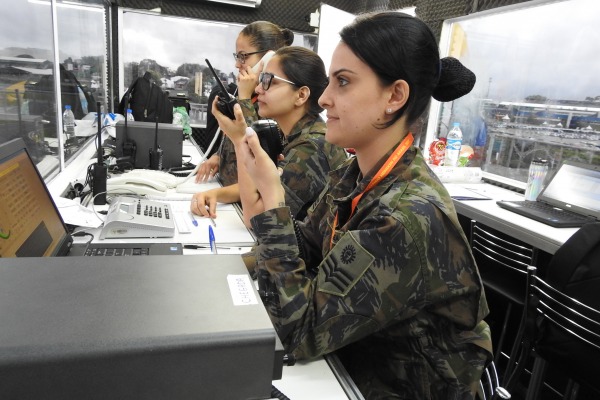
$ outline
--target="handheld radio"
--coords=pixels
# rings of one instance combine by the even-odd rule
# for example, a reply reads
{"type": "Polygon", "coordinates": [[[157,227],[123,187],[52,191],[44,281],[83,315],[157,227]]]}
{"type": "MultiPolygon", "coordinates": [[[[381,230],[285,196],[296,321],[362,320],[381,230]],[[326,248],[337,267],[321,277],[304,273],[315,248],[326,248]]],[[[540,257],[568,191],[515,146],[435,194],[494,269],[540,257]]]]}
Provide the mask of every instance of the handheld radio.
{"type": "Polygon", "coordinates": [[[150,167],[151,170],[162,170],[163,160],[163,151],[158,144],[158,130],[159,118],[157,115],[156,119],[155,132],[155,136],[154,147],[149,149],[149,153],[150,167]]]}
{"type": "MultiPolygon", "coordinates": [[[[225,87],[221,81],[207,58],[205,60],[210,70],[217,82],[220,88],[220,92],[218,94],[218,100],[216,105],[218,110],[225,115],[234,121],[235,119],[233,108],[237,101],[233,96],[230,96],[225,87]]],[[[212,105],[208,105],[209,107],[212,105]]]]}
{"type": "Polygon", "coordinates": [[[103,156],[101,132],[102,128],[101,103],[97,102],[98,123],[97,140],[97,162],[92,165],[93,170],[92,181],[93,205],[106,205],[107,178],[107,167],[103,161],[103,156]]]}

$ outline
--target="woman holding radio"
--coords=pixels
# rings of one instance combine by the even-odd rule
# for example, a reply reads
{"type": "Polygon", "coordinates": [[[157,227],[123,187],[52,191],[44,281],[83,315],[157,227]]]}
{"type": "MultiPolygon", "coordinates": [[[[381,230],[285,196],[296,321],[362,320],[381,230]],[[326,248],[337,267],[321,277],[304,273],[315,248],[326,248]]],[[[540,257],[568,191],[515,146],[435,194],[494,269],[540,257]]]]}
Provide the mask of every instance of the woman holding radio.
{"type": "MultiPolygon", "coordinates": [[[[307,211],[324,188],[327,174],[341,165],[348,158],[344,149],[326,142],[325,137],[326,126],[320,114],[323,110],[317,101],[328,83],[323,61],[316,53],[306,48],[294,46],[287,46],[279,49],[266,65],[264,70],[260,75],[259,83],[252,91],[257,93],[256,101],[260,116],[277,121],[277,125],[270,125],[283,140],[282,158],[277,163],[281,182],[285,190],[286,201],[294,217],[304,219],[307,211]]],[[[252,180],[247,177],[243,165],[237,165],[238,184],[195,194],[192,200],[191,211],[200,215],[216,218],[216,202],[234,202],[241,201],[244,220],[248,224],[251,217],[263,211],[264,207],[252,180]]],[[[246,124],[257,117],[252,103],[241,101],[234,107],[243,110],[246,124]]],[[[234,141],[241,136],[233,136],[234,141]]]]}
{"type": "MultiPolygon", "coordinates": [[[[292,45],[295,34],[290,30],[267,21],[256,21],[241,29],[236,41],[236,52],[234,53],[235,65],[239,72],[238,76],[237,99],[248,110],[252,110],[249,122],[253,122],[257,119],[254,107],[255,98],[254,89],[257,85],[259,72],[266,63],[262,61],[265,56],[282,47],[292,45]]],[[[237,182],[237,168],[234,148],[229,139],[222,135],[221,144],[219,150],[204,162],[199,168],[196,175],[196,182],[204,182],[214,177],[218,171],[222,186],[228,186],[237,182]]],[[[207,135],[214,135],[218,126],[210,108],[218,90],[210,95],[207,116],[207,135]]]]}
{"type": "Polygon", "coordinates": [[[426,109],[432,96],[441,101],[451,101],[469,92],[475,83],[475,76],[454,58],[440,59],[436,39],[427,25],[418,19],[398,12],[364,14],[340,31],[341,40],[333,53],[328,85],[318,103],[328,112],[326,141],[344,148],[354,148],[357,156],[329,175],[327,188],[309,211],[306,219],[296,225],[292,219],[277,169],[261,148],[255,133],[246,127],[241,109],[237,109],[235,122],[215,112],[220,125],[233,139],[238,157],[258,191],[265,211],[250,220],[258,242],[256,247],[257,277],[266,308],[286,349],[300,359],[336,352],[366,399],[473,399],[483,368],[492,357],[489,327],[483,320],[488,311],[481,280],[467,240],[461,228],[450,195],[426,163],[409,128],[426,109]]]}

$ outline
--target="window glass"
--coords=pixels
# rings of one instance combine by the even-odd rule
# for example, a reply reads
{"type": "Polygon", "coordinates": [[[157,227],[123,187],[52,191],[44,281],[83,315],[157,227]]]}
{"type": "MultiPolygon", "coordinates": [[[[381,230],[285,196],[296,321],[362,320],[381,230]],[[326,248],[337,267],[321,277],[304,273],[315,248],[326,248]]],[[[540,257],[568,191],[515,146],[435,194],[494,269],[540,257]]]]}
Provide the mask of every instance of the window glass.
{"type": "Polygon", "coordinates": [[[0,3],[0,35],[3,39],[0,49],[0,143],[19,137],[23,138],[42,175],[46,178],[54,175],[71,159],[94,132],[91,128],[80,122],[89,112],[94,111],[97,99],[104,103],[106,82],[106,43],[104,9],[100,0],[78,4],[74,2],[56,2],[57,29],[62,110],[67,104],[71,106],[76,118],[76,138],[68,141],[58,133],[63,131],[59,125],[54,78],[55,71],[54,64],[55,57],[53,37],[51,2],[47,0],[18,0],[0,3]]]}
{"type": "MultiPolygon", "coordinates": [[[[150,72],[156,82],[161,82],[161,88],[169,92],[170,96],[178,95],[188,97],[191,106],[190,117],[192,126],[205,126],[207,100],[212,88],[216,83],[206,64],[205,59],[209,60],[214,69],[231,83],[235,82],[237,72],[234,59],[232,55],[235,51],[235,42],[239,33],[245,25],[232,23],[220,23],[180,17],[164,16],[132,10],[122,10],[122,21],[119,25],[121,31],[120,58],[122,65],[120,89],[120,99],[134,79],[150,72]]],[[[306,47],[315,50],[317,35],[294,32],[294,45],[306,47]]]]}
{"type": "Polygon", "coordinates": [[[571,160],[591,164],[600,164],[600,80],[596,77],[600,66],[600,32],[596,27],[600,4],[597,0],[567,0],[555,2],[537,2],[534,6],[520,5],[497,9],[447,21],[443,28],[441,46],[443,54],[458,58],[478,75],[474,90],[469,95],[450,103],[432,103],[425,152],[432,140],[446,135],[453,122],[460,122],[463,134],[463,155],[471,154],[468,165],[481,166],[485,177],[500,180],[510,177],[518,188],[526,181],[530,162],[537,157],[548,160],[551,172],[556,170],[563,160],[571,160]]]}

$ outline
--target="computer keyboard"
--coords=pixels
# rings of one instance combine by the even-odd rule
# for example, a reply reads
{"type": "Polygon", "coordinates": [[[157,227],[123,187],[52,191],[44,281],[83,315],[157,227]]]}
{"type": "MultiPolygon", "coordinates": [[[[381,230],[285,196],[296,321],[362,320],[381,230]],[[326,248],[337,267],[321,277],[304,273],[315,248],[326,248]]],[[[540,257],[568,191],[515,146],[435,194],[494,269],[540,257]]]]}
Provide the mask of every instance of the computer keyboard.
{"type": "Polygon", "coordinates": [[[183,245],[180,243],[155,242],[105,243],[94,242],[89,244],[85,250],[81,249],[81,253],[74,254],[74,255],[110,257],[119,256],[143,256],[166,255],[183,255],[183,245]]]}
{"type": "Polygon", "coordinates": [[[146,256],[150,254],[149,247],[139,247],[129,248],[115,247],[113,248],[89,248],[85,250],[84,256],[146,256]]]}
{"type": "Polygon", "coordinates": [[[544,203],[532,201],[525,201],[519,203],[524,207],[541,212],[547,214],[559,217],[563,219],[568,219],[576,221],[583,221],[588,219],[587,217],[565,210],[554,207],[544,203]]]}

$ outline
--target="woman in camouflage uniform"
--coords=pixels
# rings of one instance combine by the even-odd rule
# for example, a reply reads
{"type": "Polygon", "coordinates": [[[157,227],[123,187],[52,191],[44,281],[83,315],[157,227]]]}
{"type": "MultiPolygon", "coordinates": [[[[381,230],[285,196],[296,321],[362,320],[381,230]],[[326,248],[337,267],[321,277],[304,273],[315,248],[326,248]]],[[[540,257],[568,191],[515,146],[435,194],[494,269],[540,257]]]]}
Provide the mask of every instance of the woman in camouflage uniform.
{"type": "MultiPolygon", "coordinates": [[[[316,53],[306,48],[294,46],[280,48],[266,66],[261,81],[255,89],[261,117],[269,118],[276,121],[280,130],[284,146],[282,151],[283,159],[278,162],[281,180],[286,192],[286,202],[295,218],[302,219],[306,216],[306,212],[324,188],[327,174],[341,165],[347,158],[345,150],[325,141],[326,124],[319,115],[323,110],[317,102],[328,82],[323,61],[316,53]]],[[[239,183],[228,187],[218,188],[194,195],[191,205],[192,212],[215,218],[217,202],[228,203],[241,201],[244,218],[248,225],[250,218],[264,210],[262,203],[251,180],[238,168],[239,183]]],[[[240,103],[247,123],[258,118],[251,103],[240,103]]]]}
{"type": "MultiPolygon", "coordinates": [[[[258,73],[252,71],[252,67],[260,63],[263,56],[270,50],[274,51],[282,47],[292,45],[294,38],[294,33],[290,30],[267,21],[256,21],[249,24],[241,30],[236,40],[235,65],[238,70],[238,77],[237,100],[243,105],[245,110],[253,110],[248,117],[252,122],[258,118],[254,108],[256,97],[254,90],[258,82],[258,73]]],[[[237,183],[237,173],[235,153],[232,143],[227,137],[223,135],[219,151],[206,160],[197,171],[196,182],[204,182],[214,177],[218,171],[221,184],[227,186],[237,183]]],[[[207,127],[212,124],[208,120],[214,118],[211,114],[207,114],[207,127]]]]}
{"type": "MultiPolygon", "coordinates": [[[[327,110],[327,139],[330,143],[355,149],[357,156],[329,175],[328,186],[295,232],[277,171],[261,149],[254,131],[246,130],[245,139],[236,144],[237,155],[260,193],[265,211],[250,220],[258,241],[256,249],[258,283],[267,310],[286,349],[299,358],[312,358],[335,351],[367,399],[473,399],[484,366],[491,358],[490,329],[483,320],[488,311],[481,280],[467,240],[461,228],[450,196],[426,163],[420,150],[414,146],[409,127],[426,109],[432,96],[441,101],[451,101],[469,92],[474,84],[475,76],[455,59],[440,59],[436,40],[430,29],[420,20],[396,11],[362,15],[340,32],[341,39],[332,56],[329,84],[318,102],[327,110]]],[[[240,110],[235,122],[217,115],[220,125],[233,135],[242,135],[245,128],[240,110]]]]}

